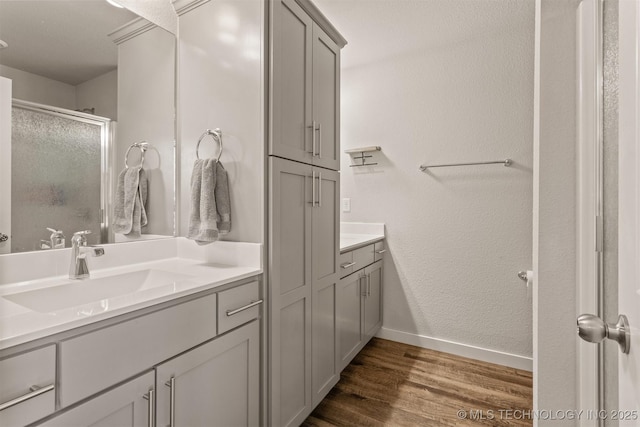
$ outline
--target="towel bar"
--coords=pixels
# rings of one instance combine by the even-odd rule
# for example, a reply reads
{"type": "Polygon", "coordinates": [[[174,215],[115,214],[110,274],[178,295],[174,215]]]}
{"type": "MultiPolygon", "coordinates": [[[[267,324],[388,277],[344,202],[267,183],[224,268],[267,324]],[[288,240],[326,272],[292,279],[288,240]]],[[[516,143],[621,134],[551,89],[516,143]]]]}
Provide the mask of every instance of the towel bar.
{"type": "Polygon", "coordinates": [[[422,165],[418,168],[423,172],[430,168],[443,167],[461,166],[478,165],[498,164],[502,164],[506,167],[511,166],[513,162],[511,159],[504,159],[506,160],[490,161],[481,162],[461,163],[446,164],[428,165],[422,165]]]}

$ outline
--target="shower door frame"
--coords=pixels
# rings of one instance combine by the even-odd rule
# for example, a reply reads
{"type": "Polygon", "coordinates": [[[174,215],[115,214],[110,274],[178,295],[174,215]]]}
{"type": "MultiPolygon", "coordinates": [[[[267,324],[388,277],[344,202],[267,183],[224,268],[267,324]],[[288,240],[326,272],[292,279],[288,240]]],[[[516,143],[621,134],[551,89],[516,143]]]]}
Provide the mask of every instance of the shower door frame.
{"type": "Polygon", "coordinates": [[[109,230],[111,218],[110,206],[112,206],[113,192],[113,177],[111,169],[113,150],[113,143],[115,136],[115,122],[108,118],[98,116],[53,106],[12,98],[12,108],[14,107],[77,121],[100,127],[101,150],[100,199],[100,243],[109,243],[109,230]]]}

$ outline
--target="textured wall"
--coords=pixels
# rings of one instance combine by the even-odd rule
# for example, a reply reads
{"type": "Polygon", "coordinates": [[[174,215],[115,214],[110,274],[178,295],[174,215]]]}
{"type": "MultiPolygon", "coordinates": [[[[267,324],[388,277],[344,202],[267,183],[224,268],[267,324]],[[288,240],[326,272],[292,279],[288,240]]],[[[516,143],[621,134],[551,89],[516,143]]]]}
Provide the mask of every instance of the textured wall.
{"type": "MultiPolygon", "coordinates": [[[[470,1],[372,2],[366,9],[367,22],[392,16],[380,30],[381,38],[354,16],[332,15],[334,4],[319,5],[350,42],[343,52],[344,63],[354,65],[342,71],[342,149],[379,144],[383,150],[373,159],[379,166],[366,168],[349,168],[350,158],[342,154],[342,197],[352,198],[352,212],[342,214],[342,221],[385,222],[390,256],[385,259],[384,327],[404,332],[527,357],[532,356],[532,298],[515,273],[531,268],[532,204],[532,158],[534,39],[534,1],[470,1]],[[420,163],[444,163],[503,159],[509,157],[515,161],[510,169],[499,165],[434,169],[429,174],[418,171],[420,163]],[[431,25],[422,25],[417,17],[424,17],[431,25]],[[384,53],[374,47],[387,43],[384,53]],[[379,39],[397,36],[393,42],[379,39]],[[415,24],[415,32],[406,28],[415,24]],[[361,52],[370,52],[368,60],[361,52]]],[[[353,10],[364,3],[355,1],[353,10]]]]}
{"type": "MultiPolygon", "coordinates": [[[[190,183],[198,138],[206,129],[219,127],[223,133],[224,152],[220,160],[228,172],[231,194],[232,230],[224,239],[229,240],[251,242],[262,242],[264,230],[264,166],[263,67],[262,46],[264,26],[263,2],[252,0],[222,0],[207,3],[180,16],[180,67],[179,96],[181,159],[180,236],[186,236],[189,215],[190,183]]],[[[200,158],[217,156],[217,145],[208,137],[201,143],[200,158]]]]}

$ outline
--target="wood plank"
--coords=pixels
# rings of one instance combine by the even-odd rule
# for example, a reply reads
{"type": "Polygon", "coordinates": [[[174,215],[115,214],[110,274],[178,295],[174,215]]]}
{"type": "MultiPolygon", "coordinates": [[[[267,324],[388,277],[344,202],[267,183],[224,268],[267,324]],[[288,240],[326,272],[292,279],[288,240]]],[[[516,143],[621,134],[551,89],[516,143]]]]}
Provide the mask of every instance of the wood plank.
{"type": "Polygon", "coordinates": [[[306,427],[365,426],[531,426],[532,422],[527,416],[532,409],[532,372],[497,365],[386,340],[374,338],[342,372],[340,381],[302,425],[306,427]],[[461,419],[457,411],[465,411],[465,417],[461,419]]]}

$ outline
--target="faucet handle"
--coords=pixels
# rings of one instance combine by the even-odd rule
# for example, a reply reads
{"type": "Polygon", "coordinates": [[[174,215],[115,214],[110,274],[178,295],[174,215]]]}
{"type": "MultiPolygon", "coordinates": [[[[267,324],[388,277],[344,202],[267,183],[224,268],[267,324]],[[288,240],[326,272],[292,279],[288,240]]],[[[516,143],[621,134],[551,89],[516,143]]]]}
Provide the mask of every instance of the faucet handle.
{"type": "Polygon", "coordinates": [[[87,242],[86,235],[91,234],[91,230],[82,230],[84,231],[79,231],[74,233],[72,239],[71,238],[72,244],[72,246],[86,246],[87,242]]]}

